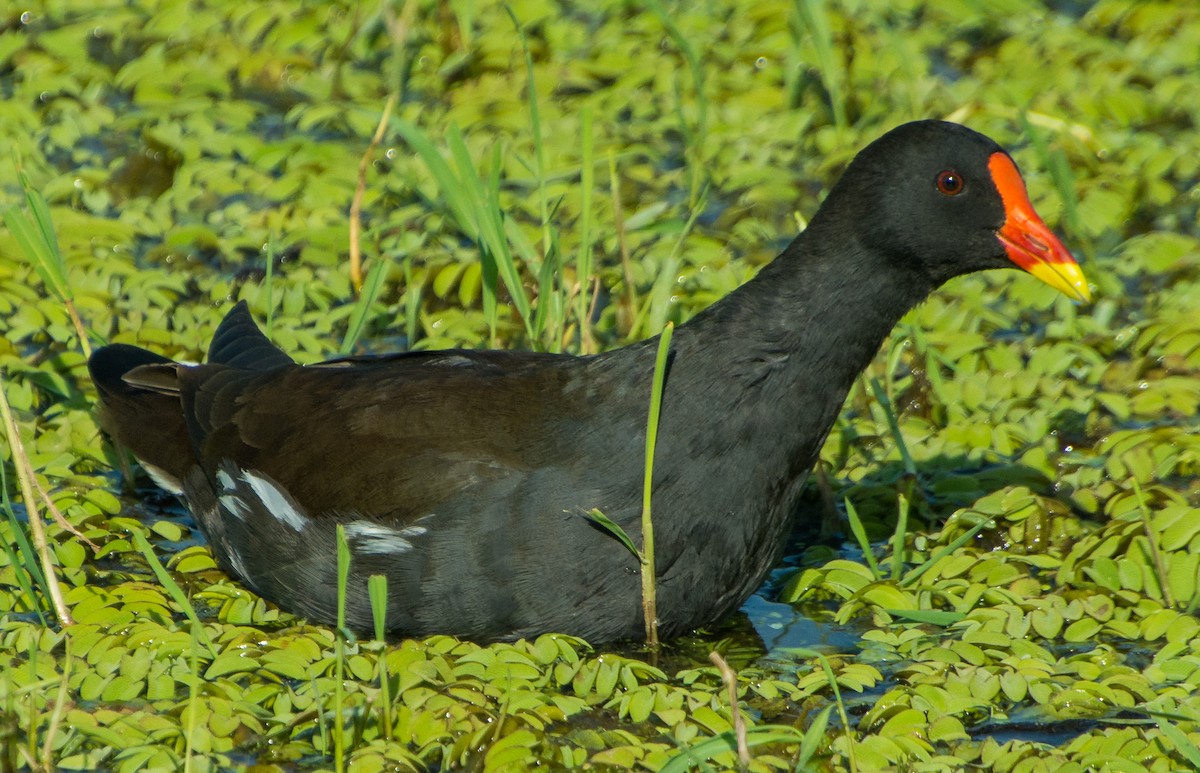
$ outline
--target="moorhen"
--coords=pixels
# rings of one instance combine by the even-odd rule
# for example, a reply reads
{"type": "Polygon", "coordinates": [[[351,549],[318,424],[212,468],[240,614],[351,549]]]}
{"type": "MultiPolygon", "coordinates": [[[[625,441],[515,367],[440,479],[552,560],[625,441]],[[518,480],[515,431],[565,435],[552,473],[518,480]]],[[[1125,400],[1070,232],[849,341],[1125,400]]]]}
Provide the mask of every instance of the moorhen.
{"type": "MultiPolygon", "coordinates": [[[[599,643],[643,632],[639,563],[619,541],[584,515],[596,507],[639,542],[646,423],[657,338],[585,357],[514,351],[429,351],[341,358],[302,367],[268,341],[239,302],[217,328],[206,365],[181,365],[143,349],[119,344],[98,349],[88,364],[99,393],[101,426],[134,454],[159,485],[184,497],[223,569],[280,607],[323,623],[336,619],[335,524],[344,524],[352,554],[347,623],[370,630],[367,576],[381,573],[389,580],[388,628],[403,635],[451,634],[478,640],[509,640],[555,630],[599,643]]],[[[676,330],[671,346],[654,469],[653,498],[661,633],[667,637],[720,619],[743,604],[780,556],[798,495],[850,387],[902,315],[952,276],[1014,264],[1078,301],[1088,301],[1090,291],[1076,262],[1033,210],[1014,160],[991,139],[957,124],[920,120],[889,131],[855,157],[803,232],[756,277],[676,330]]]]}

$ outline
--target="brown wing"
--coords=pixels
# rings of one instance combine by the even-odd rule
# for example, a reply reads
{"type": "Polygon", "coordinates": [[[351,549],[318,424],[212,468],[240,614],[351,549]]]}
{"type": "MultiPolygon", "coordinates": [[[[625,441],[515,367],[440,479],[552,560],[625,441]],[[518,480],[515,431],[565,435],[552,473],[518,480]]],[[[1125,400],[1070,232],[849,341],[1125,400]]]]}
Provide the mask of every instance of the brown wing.
{"type": "Polygon", "coordinates": [[[595,431],[587,438],[590,412],[585,390],[570,390],[571,371],[578,372],[581,360],[546,355],[454,352],[285,368],[265,373],[239,371],[216,365],[179,369],[183,410],[199,461],[211,475],[223,460],[267,474],[292,494],[311,516],[344,511],[351,503],[358,512],[403,524],[444,508],[449,501],[485,496],[490,484],[509,479],[514,485],[533,472],[560,471],[564,488],[587,479],[587,447],[600,441],[595,431]]]}

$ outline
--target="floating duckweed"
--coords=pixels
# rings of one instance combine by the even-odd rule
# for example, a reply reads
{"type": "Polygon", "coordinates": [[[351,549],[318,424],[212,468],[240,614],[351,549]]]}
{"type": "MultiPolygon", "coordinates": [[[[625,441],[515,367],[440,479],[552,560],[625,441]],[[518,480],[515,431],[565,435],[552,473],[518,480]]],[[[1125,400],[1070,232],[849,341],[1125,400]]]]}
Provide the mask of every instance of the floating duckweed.
{"type": "MultiPolygon", "coordinates": [[[[437,139],[458,126],[472,165],[487,172],[513,241],[543,244],[538,184],[553,204],[548,254],[534,248],[515,288],[568,309],[585,285],[596,299],[589,335],[603,348],[623,341],[688,220],[693,181],[708,186],[709,205],[683,241],[669,313],[682,321],[744,281],[793,233],[854,150],[906,116],[951,115],[1004,140],[1021,162],[1037,204],[1085,262],[1098,302],[1084,309],[1010,273],[957,279],[908,315],[867,375],[886,385],[914,477],[865,381],[855,387],[824,448],[832,500],[813,487],[812,504],[854,503],[869,544],[850,550],[833,538],[805,549],[792,576],[779,578],[783,600],[850,640],[823,648],[830,667],[807,655],[753,652],[739,669],[739,700],[752,732],[777,722],[804,728],[840,699],[846,710],[812,739],[815,768],[1077,772],[1105,767],[1172,771],[1200,759],[1200,486],[1200,241],[1194,232],[1200,141],[1194,129],[1196,4],[1104,2],[1019,14],[927,4],[907,15],[866,7],[852,19],[830,5],[824,44],[787,1],[672,9],[683,40],[703,51],[703,89],[696,91],[684,53],[655,16],[604,0],[580,15],[513,6],[530,30],[543,147],[535,147],[512,22],[499,3],[417,16],[396,36],[387,18],[337,3],[106,7],[72,0],[22,16],[0,39],[6,95],[0,133],[50,210],[76,306],[90,333],[197,361],[217,320],[232,301],[245,298],[301,363],[322,359],[345,332],[354,303],[344,263],[358,163],[389,91],[401,90],[398,115],[437,139]],[[613,158],[614,181],[601,162],[591,205],[595,244],[581,245],[580,114],[594,116],[596,147],[613,158]],[[909,533],[893,538],[901,493],[909,504],[909,533]],[[594,276],[574,275],[585,246],[595,256],[594,276]],[[538,151],[549,173],[532,180],[538,151]]],[[[0,699],[36,764],[61,770],[333,769],[333,717],[348,719],[348,770],[662,768],[732,729],[722,678],[705,662],[656,666],[561,635],[486,647],[448,637],[396,642],[346,641],[344,704],[335,708],[335,631],[308,626],[226,579],[195,532],[135,474],[132,497],[115,474],[119,455],[98,434],[78,336],[65,308],[0,228],[0,369],[41,487],[98,552],[47,521],[72,625],[61,629],[16,547],[0,556],[0,699]],[[199,632],[133,548],[134,535],[145,535],[199,616],[199,632]],[[379,708],[381,659],[389,676],[390,721],[379,708]]],[[[363,345],[374,347],[574,346],[584,339],[579,318],[531,341],[512,297],[490,293],[479,246],[422,159],[392,135],[366,177],[361,245],[367,261],[386,261],[382,292],[366,312],[363,345]]],[[[799,743],[794,736],[752,748],[751,770],[793,770],[799,743]]],[[[6,546],[26,524],[6,441],[4,479],[14,518],[0,517],[6,546]]],[[[0,164],[6,207],[22,198],[10,159],[0,164]]],[[[729,746],[711,752],[714,770],[738,767],[729,746]]],[[[704,647],[746,647],[713,635],[704,647]]]]}

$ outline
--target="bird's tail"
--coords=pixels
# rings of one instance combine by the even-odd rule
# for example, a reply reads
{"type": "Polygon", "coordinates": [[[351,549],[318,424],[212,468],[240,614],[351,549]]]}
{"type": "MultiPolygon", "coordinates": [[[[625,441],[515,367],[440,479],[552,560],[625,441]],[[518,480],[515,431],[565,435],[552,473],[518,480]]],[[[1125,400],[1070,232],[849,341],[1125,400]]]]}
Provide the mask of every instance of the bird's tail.
{"type": "MultiPolygon", "coordinates": [[[[176,494],[181,490],[180,482],[196,461],[182,402],[179,375],[182,366],[167,358],[141,348],[124,344],[113,344],[97,350],[87,364],[99,394],[98,419],[102,427],[119,443],[130,449],[159,485],[176,494]]],[[[245,371],[263,371],[294,364],[290,357],[271,343],[254,322],[246,303],[242,300],[232,308],[217,328],[209,349],[208,363],[245,371]]]]}

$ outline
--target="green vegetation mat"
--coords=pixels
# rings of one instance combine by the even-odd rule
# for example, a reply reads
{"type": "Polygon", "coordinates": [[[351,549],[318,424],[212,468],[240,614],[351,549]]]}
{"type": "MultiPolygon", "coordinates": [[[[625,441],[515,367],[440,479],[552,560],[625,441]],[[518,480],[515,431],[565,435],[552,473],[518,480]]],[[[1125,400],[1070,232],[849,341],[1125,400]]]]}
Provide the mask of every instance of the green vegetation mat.
{"type": "Polygon", "coordinates": [[[331,3],[56,0],[0,11],[0,317],[2,386],[38,484],[95,551],[42,511],[72,627],[57,624],[30,533],[10,432],[4,431],[0,572],[0,770],[441,770],[737,768],[728,695],[705,651],[719,649],[734,666],[753,770],[1175,771],[1200,768],[1200,421],[1200,5],[1194,2],[697,0],[331,3]],[[1080,308],[1016,271],[957,279],[905,318],[851,396],[823,452],[828,488],[811,485],[813,513],[836,507],[856,514],[844,540],[805,540],[774,583],[791,614],[850,632],[849,645],[764,651],[751,635],[722,631],[672,645],[657,667],[635,649],[601,652],[566,636],[485,648],[447,638],[382,643],[307,625],[256,598],[220,573],[182,509],[137,474],[130,490],[94,420],[82,343],[63,300],[69,296],[92,341],[131,342],[196,361],[225,310],[243,298],[282,348],[308,363],[344,350],[497,346],[592,352],[641,338],[688,317],[745,281],[795,234],[856,150],[898,122],[944,116],[991,135],[1015,153],[1038,209],[1075,252],[1095,288],[1096,303],[1080,308]],[[359,242],[367,276],[360,301],[350,280],[351,207],[364,157],[390,95],[398,102],[365,169],[359,242]]]}

